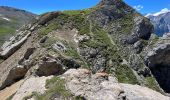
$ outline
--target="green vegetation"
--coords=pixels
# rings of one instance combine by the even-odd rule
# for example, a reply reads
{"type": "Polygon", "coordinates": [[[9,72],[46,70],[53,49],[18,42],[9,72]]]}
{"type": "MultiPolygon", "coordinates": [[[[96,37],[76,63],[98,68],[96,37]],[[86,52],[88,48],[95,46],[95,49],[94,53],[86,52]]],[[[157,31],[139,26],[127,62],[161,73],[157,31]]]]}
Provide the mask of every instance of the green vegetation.
{"type": "Polygon", "coordinates": [[[65,100],[67,100],[71,98],[73,99],[71,100],[84,100],[80,97],[75,97],[69,92],[71,91],[66,90],[65,85],[65,80],[60,78],[56,76],[51,79],[47,80],[46,84],[46,88],[48,89],[45,93],[41,95],[37,93],[33,93],[31,96],[25,97],[25,100],[30,98],[33,97],[37,100],[50,100],[54,99],[55,95],[57,95],[61,97],[65,100]]]}
{"type": "Polygon", "coordinates": [[[42,47],[46,48],[50,48],[57,40],[56,39],[52,37],[48,37],[46,41],[44,41],[46,42],[42,44],[41,43],[42,47]]]}
{"type": "Polygon", "coordinates": [[[1,45],[5,42],[7,37],[11,36],[15,33],[15,29],[5,27],[1,27],[0,25],[0,45],[1,45]]]}
{"type": "Polygon", "coordinates": [[[11,36],[15,34],[15,31],[18,27],[20,23],[17,22],[17,19],[12,18],[14,19],[11,18],[11,21],[7,21],[0,18],[0,47],[6,40],[7,39],[11,36]]]}
{"type": "Polygon", "coordinates": [[[119,35],[123,35],[121,34],[126,35],[132,34],[131,33],[131,31],[133,27],[134,22],[133,19],[133,15],[131,14],[127,14],[129,15],[126,15],[123,17],[117,20],[114,20],[110,22],[111,26],[112,24],[117,26],[118,25],[122,26],[121,27],[121,30],[119,27],[115,32],[119,35]]]}
{"type": "MultiPolygon", "coordinates": [[[[113,70],[111,70],[114,66],[115,70],[115,73],[117,76],[119,82],[124,83],[135,84],[139,84],[139,83],[131,68],[126,65],[121,65],[122,58],[123,58],[127,59],[125,57],[129,58],[129,50],[125,51],[126,48],[119,44],[119,40],[118,40],[121,35],[127,36],[130,34],[133,27],[134,22],[133,21],[133,15],[126,15],[123,17],[119,19],[111,21],[109,27],[120,25],[120,27],[117,27],[116,31],[115,31],[111,34],[112,38],[108,37],[111,35],[108,35],[107,30],[106,31],[101,28],[88,20],[87,20],[86,16],[90,11],[85,12],[87,11],[77,10],[79,11],[65,11],[52,21],[51,23],[53,23],[52,25],[50,24],[46,27],[42,28],[40,32],[42,36],[46,35],[50,32],[57,29],[62,29],[63,27],[62,26],[67,29],[67,28],[71,29],[75,28],[78,29],[79,34],[81,35],[85,34],[90,36],[91,38],[90,40],[80,43],[79,46],[81,48],[88,48],[86,47],[97,49],[99,50],[99,55],[106,58],[106,61],[112,61],[111,67],[107,62],[106,65],[106,71],[109,73],[113,73],[113,70]],[[113,41],[115,44],[112,43],[112,39],[113,41]]],[[[85,61],[84,60],[78,53],[73,46],[68,46],[66,52],[65,50],[64,55],[72,57],[75,59],[78,59],[83,62],[81,63],[85,66],[91,66],[90,64],[85,61]]],[[[148,87],[152,84],[152,88],[156,88],[156,84],[153,83],[153,80],[155,80],[147,79],[146,78],[148,87]]],[[[148,45],[148,41],[144,40],[142,40],[142,42],[144,46],[148,45]]],[[[51,45],[53,42],[53,38],[51,43],[50,41],[52,40],[47,40],[48,44],[44,46],[51,45]]],[[[70,43],[69,43],[65,45],[70,45],[70,43]]],[[[49,93],[47,93],[51,95],[53,94],[49,93]]],[[[157,39],[158,38],[154,39],[157,40],[157,39]]]]}
{"type": "Polygon", "coordinates": [[[0,63],[1,63],[5,60],[2,59],[0,59],[0,63]]]}
{"type": "Polygon", "coordinates": [[[12,99],[15,94],[16,93],[13,94],[9,97],[5,100],[12,100],[12,99]]]}
{"type": "Polygon", "coordinates": [[[153,46],[156,42],[157,44],[157,42],[159,39],[159,37],[155,35],[153,39],[151,39],[151,43],[150,41],[149,46],[153,46]]]}
{"type": "Polygon", "coordinates": [[[134,76],[132,69],[131,71],[131,67],[130,69],[127,65],[122,65],[120,66],[119,66],[116,68],[116,72],[115,72],[117,76],[119,82],[123,83],[134,84],[139,84],[137,79],[135,75],[134,76]]]}
{"type": "Polygon", "coordinates": [[[69,56],[76,59],[80,58],[80,57],[76,50],[75,51],[73,47],[72,49],[70,49],[66,50],[65,54],[68,56],[69,56]]]}
{"type": "Polygon", "coordinates": [[[94,7],[92,8],[80,10],[69,10],[63,11],[64,14],[71,15],[84,15],[85,16],[91,13],[97,9],[97,7],[94,7]]]}
{"type": "Polygon", "coordinates": [[[44,94],[40,95],[36,94],[36,99],[39,100],[51,100],[54,95],[56,94],[61,96],[66,99],[70,98],[72,95],[69,91],[65,89],[65,80],[61,79],[58,77],[54,77],[51,79],[47,80],[46,87],[48,89],[44,94]]]}
{"type": "Polygon", "coordinates": [[[155,78],[151,77],[147,77],[145,78],[146,84],[146,86],[152,89],[161,93],[162,92],[157,84],[155,80],[155,78]]]}
{"type": "Polygon", "coordinates": [[[149,41],[147,40],[141,40],[142,44],[145,46],[147,46],[149,43],[149,41]]]}
{"type": "Polygon", "coordinates": [[[112,46],[112,45],[111,41],[106,32],[99,27],[95,26],[93,28],[92,26],[93,39],[92,39],[88,41],[83,43],[83,44],[88,46],[89,47],[96,48],[100,47],[104,47],[104,48],[108,46],[108,47],[112,46]]]}
{"type": "Polygon", "coordinates": [[[59,25],[56,23],[50,23],[47,27],[43,27],[39,30],[38,34],[39,32],[39,37],[41,38],[51,32],[59,28],[59,25]]]}

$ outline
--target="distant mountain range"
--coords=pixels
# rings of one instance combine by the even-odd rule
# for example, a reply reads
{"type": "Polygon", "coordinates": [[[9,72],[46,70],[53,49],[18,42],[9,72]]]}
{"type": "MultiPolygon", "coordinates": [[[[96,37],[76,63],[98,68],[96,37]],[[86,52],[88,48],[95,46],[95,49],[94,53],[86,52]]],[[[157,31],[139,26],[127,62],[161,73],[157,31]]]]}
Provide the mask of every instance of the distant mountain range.
{"type": "Polygon", "coordinates": [[[170,32],[170,10],[169,10],[165,8],[166,9],[161,10],[161,11],[154,14],[147,14],[145,17],[149,18],[154,26],[154,29],[155,33],[159,36],[163,36],[163,34],[166,34],[170,32]]]}
{"type": "Polygon", "coordinates": [[[22,25],[27,24],[37,16],[37,15],[34,14],[26,11],[25,10],[21,10],[14,8],[4,6],[0,6],[0,45],[7,39],[12,35],[14,35],[15,31],[22,26],[22,25]]]}

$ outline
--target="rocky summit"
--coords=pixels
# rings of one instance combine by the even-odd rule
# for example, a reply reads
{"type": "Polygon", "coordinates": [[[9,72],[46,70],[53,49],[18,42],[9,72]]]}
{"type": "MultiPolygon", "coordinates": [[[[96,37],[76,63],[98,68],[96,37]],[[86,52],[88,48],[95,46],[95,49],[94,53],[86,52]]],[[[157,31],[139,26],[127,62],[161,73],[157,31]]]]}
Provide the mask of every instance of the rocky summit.
{"type": "Polygon", "coordinates": [[[1,100],[77,100],[170,100],[169,94],[170,90],[169,83],[170,85],[169,65],[170,67],[169,58],[170,44],[168,44],[168,36],[160,38],[153,34],[153,26],[148,19],[144,17],[122,1],[123,0],[102,0],[99,4],[91,8],[82,10],[77,10],[57,12],[50,12],[40,15],[38,19],[30,24],[27,25],[18,31],[18,34],[12,37],[2,45],[0,52],[0,69],[0,96],[1,100]]]}

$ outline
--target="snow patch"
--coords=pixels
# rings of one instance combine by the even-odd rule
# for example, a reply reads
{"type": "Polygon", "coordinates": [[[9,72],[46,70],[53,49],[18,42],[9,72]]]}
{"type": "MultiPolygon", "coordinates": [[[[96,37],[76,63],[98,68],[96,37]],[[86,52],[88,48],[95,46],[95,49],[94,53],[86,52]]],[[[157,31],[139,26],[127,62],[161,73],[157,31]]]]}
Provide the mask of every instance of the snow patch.
{"type": "Polygon", "coordinates": [[[10,21],[10,19],[3,17],[1,18],[8,21],[10,21]]]}
{"type": "Polygon", "coordinates": [[[154,16],[155,16],[155,17],[160,15],[163,14],[170,12],[170,10],[167,8],[162,9],[160,12],[159,12],[152,14],[150,13],[145,16],[145,17],[154,16]]]}

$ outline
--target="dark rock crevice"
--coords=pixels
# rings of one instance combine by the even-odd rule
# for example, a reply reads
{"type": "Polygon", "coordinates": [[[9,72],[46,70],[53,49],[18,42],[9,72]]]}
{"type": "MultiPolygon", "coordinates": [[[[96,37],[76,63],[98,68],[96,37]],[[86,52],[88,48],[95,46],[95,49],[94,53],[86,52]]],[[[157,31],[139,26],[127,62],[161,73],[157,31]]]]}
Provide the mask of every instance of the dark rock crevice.
{"type": "Polygon", "coordinates": [[[150,68],[152,73],[156,79],[160,86],[166,93],[170,93],[170,65],[159,64],[157,65],[154,66],[156,67],[150,68]]]}
{"type": "Polygon", "coordinates": [[[164,91],[164,92],[169,93],[170,93],[170,44],[159,44],[158,46],[153,49],[153,50],[149,52],[145,59],[146,63],[146,64],[150,69],[152,73],[156,79],[160,86],[164,91]]]}

